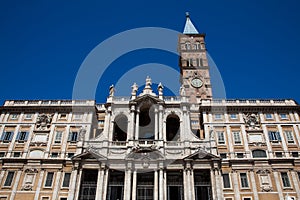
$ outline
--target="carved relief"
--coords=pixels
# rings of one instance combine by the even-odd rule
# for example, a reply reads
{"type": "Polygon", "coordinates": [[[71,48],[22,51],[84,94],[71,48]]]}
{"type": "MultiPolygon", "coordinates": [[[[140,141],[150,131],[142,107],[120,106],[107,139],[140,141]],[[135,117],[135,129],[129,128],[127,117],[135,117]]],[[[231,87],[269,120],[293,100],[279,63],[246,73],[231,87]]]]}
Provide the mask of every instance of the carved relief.
{"type": "Polygon", "coordinates": [[[44,114],[40,114],[37,119],[36,124],[36,129],[40,130],[44,130],[49,129],[52,121],[52,116],[54,115],[50,114],[46,114],[42,113],[44,114]]]}
{"type": "Polygon", "coordinates": [[[259,175],[260,181],[260,187],[262,192],[269,192],[273,190],[269,176],[270,172],[270,170],[266,169],[260,169],[255,172],[259,175]]]}
{"type": "Polygon", "coordinates": [[[249,129],[260,129],[260,120],[258,114],[251,113],[253,114],[247,113],[249,114],[244,114],[244,116],[243,117],[247,127],[249,127],[249,129]]]}

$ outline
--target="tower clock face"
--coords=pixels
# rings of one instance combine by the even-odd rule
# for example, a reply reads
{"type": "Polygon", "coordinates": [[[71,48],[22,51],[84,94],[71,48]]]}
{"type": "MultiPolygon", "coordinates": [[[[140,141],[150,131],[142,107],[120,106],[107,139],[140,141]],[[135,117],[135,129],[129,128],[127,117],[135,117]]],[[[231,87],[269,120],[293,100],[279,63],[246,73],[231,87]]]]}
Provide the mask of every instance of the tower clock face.
{"type": "Polygon", "coordinates": [[[191,80],[191,85],[196,88],[198,88],[202,87],[203,83],[203,81],[202,80],[198,78],[195,78],[191,80]]]}

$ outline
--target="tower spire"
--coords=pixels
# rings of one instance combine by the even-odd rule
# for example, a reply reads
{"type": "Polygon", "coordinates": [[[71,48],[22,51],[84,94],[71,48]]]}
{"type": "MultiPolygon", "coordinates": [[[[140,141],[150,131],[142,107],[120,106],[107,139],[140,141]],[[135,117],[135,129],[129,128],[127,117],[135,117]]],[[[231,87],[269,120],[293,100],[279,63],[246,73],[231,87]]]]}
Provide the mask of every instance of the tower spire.
{"type": "Polygon", "coordinates": [[[184,29],[183,34],[199,34],[199,33],[193,24],[190,19],[190,15],[189,12],[186,12],[186,21],[184,29]]]}

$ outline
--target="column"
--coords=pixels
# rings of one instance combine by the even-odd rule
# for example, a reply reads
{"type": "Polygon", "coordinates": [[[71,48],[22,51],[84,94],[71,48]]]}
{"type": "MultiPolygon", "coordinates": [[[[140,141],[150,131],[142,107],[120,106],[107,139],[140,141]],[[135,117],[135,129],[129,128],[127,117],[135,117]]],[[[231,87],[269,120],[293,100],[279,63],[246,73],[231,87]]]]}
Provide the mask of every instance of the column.
{"type": "Polygon", "coordinates": [[[154,139],[157,140],[158,140],[158,110],[156,107],[154,113],[155,111],[155,135],[154,139]]]}
{"type": "Polygon", "coordinates": [[[165,170],[163,170],[163,194],[164,198],[167,198],[167,171],[165,170]]]}
{"type": "Polygon", "coordinates": [[[279,172],[275,171],[273,172],[276,185],[277,191],[278,191],[279,199],[284,199],[284,197],[281,186],[281,182],[279,178],[278,173],[279,172]]]}
{"type": "Polygon", "coordinates": [[[101,200],[103,188],[103,183],[104,173],[104,169],[100,167],[100,169],[98,169],[97,185],[96,191],[96,195],[95,199],[97,200],[101,200]]]}
{"type": "Polygon", "coordinates": [[[103,189],[103,193],[102,200],[105,200],[106,198],[107,192],[108,178],[109,169],[106,169],[105,172],[104,176],[103,189]]]}
{"type": "Polygon", "coordinates": [[[220,170],[216,168],[214,171],[216,184],[216,195],[218,200],[224,199],[223,198],[223,194],[221,186],[221,181],[220,170]]]}
{"type": "Polygon", "coordinates": [[[59,192],[60,184],[59,184],[61,177],[61,173],[63,172],[59,171],[56,173],[55,183],[53,185],[54,187],[52,195],[52,200],[56,200],[59,192]]]}
{"type": "Polygon", "coordinates": [[[77,169],[73,169],[72,173],[71,174],[71,178],[69,190],[68,195],[68,199],[75,199],[75,196],[76,184],[79,184],[80,186],[80,180],[76,180],[77,176],[78,169],[77,171],[77,169]]]}
{"type": "Polygon", "coordinates": [[[194,200],[195,198],[195,193],[194,178],[194,172],[192,168],[191,170],[191,175],[190,173],[191,179],[191,187],[190,185],[191,191],[191,199],[194,200]]]}
{"type": "Polygon", "coordinates": [[[11,194],[10,199],[10,200],[14,200],[17,190],[17,189],[19,182],[22,171],[20,170],[18,171],[17,172],[17,173],[14,183],[11,194]]]}
{"type": "Polygon", "coordinates": [[[134,132],[135,126],[135,122],[134,118],[135,114],[135,107],[133,104],[131,107],[131,111],[130,115],[131,119],[130,120],[130,124],[128,134],[127,140],[132,139],[136,138],[135,137],[135,130],[134,132]]]}
{"type": "Polygon", "coordinates": [[[184,190],[184,200],[189,200],[189,196],[188,194],[189,188],[188,177],[187,175],[188,171],[189,170],[185,169],[183,171],[183,176],[184,190]]]}
{"type": "Polygon", "coordinates": [[[281,135],[282,142],[282,146],[284,151],[285,157],[290,157],[289,154],[286,141],[285,138],[282,128],[280,125],[277,125],[277,128],[279,132],[281,135]]]}
{"type": "Polygon", "coordinates": [[[232,174],[233,181],[232,181],[235,197],[236,200],[237,200],[241,199],[240,195],[239,186],[238,176],[236,171],[233,171],[232,174]]]}
{"type": "Polygon", "coordinates": [[[133,174],[132,189],[132,200],[136,200],[136,195],[137,181],[137,171],[135,170],[134,169],[133,174]]]}
{"type": "Polygon", "coordinates": [[[135,135],[134,139],[137,140],[138,140],[139,136],[139,108],[136,113],[136,118],[135,131],[135,135]]]}
{"type": "Polygon", "coordinates": [[[298,198],[300,198],[300,187],[297,180],[298,175],[296,171],[291,171],[291,175],[294,186],[295,189],[297,194],[298,198]]]}
{"type": "Polygon", "coordinates": [[[225,138],[227,136],[228,145],[229,149],[229,156],[230,158],[234,158],[235,156],[233,146],[234,146],[232,140],[230,127],[228,124],[226,127],[226,134],[225,138]]]}
{"type": "Polygon", "coordinates": [[[80,186],[81,182],[82,173],[82,169],[80,169],[78,175],[77,174],[77,179],[79,184],[76,185],[75,198],[75,199],[79,199],[80,186]]]}
{"type": "Polygon", "coordinates": [[[259,200],[257,188],[256,186],[255,175],[253,171],[250,171],[250,178],[253,192],[254,200],[259,200]]]}
{"type": "Polygon", "coordinates": [[[163,168],[160,168],[159,171],[159,200],[164,200],[164,182],[163,177],[164,175],[163,168]]]}
{"type": "Polygon", "coordinates": [[[212,168],[210,171],[211,184],[212,190],[212,195],[213,199],[217,199],[216,189],[216,185],[220,183],[216,183],[215,178],[214,172],[212,168]]]}
{"type": "Polygon", "coordinates": [[[294,138],[295,141],[296,139],[299,145],[300,143],[300,136],[298,126],[294,124],[293,127],[293,128],[296,138],[294,138]]]}
{"type": "Polygon", "coordinates": [[[159,191],[158,186],[158,172],[156,169],[154,172],[154,200],[158,200],[158,195],[159,191]]]}
{"type": "Polygon", "coordinates": [[[124,191],[124,200],[130,200],[131,194],[131,170],[130,168],[125,171],[124,191]]]}
{"type": "Polygon", "coordinates": [[[246,130],[245,125],[241,125],[241,133],[243,140],[244,146],[246,153],[246,158],[250,158],[251,156],[251,155],[248,143],[247,134],[246,130]]]}
{"type": "Polygon", "coordinates": [[[163,119],[163,109],[162,105],[159,105],[159,121],[158,119],[159,125],[159,140],[164,140],[163,127],[163,122],[164,124],[163,119]]]}
{"type": "Polygon", "coordinates": [[[41,189],[43,181],[44,174],[44,170],[41,170],[40,173],[37,186],[35,194],[34,200],[38,200],[39,198],[40,189],[41,189]]]}

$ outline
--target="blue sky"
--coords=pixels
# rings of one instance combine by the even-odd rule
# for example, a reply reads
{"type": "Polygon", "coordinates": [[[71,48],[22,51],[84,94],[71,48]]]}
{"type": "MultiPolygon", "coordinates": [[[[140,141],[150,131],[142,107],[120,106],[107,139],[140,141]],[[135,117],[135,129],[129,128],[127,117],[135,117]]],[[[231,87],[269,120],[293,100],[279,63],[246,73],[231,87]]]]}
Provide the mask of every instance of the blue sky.
{"type": "MultiPolygon", "coordinates": [[[[291,98],[300,102],[299,82],[300,34],[300,2],[296,0],[278,1],[263,0],[195,1],[189,0],[115,1],[75,1],[67,0],[39,1],[35,0],[21,1],[10,1],[2,0],[0,4],[0,64],[1,68],[0,91],[0,103],[7,99],[71,99],[73,86],[77,72],[87,55],[99,44],[114,35],[127,30],[142,27],[161,27],[183,32],[186,11],[190,12],[192,21],[199,31],[206,33],[206,44],[209,52],[220,72],[225,85],[227,98],[291,98]]],[[[115,83],[122,75],[135,66],[150,63],[160,63],[178,69],[178,58],[170,53],[157,50],[148,49],[131,52],[122,56],[109,66],[99,84],[95,98],[98,103],[104,102],[108,92],[108,86],[115,83]]]]}

